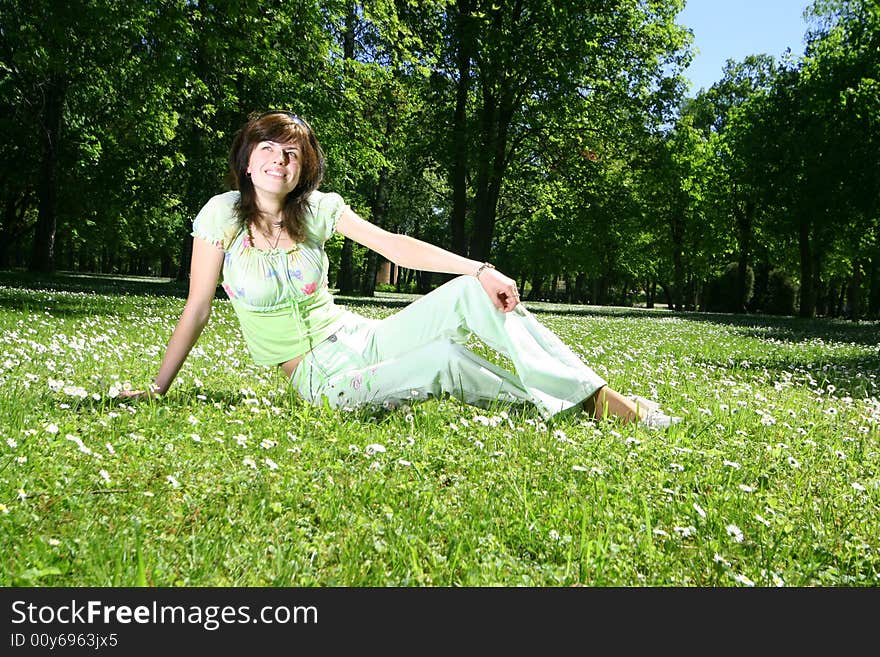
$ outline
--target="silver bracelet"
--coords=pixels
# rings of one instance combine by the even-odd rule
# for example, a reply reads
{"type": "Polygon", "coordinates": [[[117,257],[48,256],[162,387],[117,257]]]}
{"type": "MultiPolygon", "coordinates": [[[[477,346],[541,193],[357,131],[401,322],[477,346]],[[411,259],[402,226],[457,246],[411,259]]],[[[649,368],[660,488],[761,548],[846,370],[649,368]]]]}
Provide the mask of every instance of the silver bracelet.
{"type": "Polygon", "coordinates": [[[488,262],[484,262],[478,269],[474,275],[477,278],[477,280],[484,269],[495,269],[494,265],[488,262]]]}

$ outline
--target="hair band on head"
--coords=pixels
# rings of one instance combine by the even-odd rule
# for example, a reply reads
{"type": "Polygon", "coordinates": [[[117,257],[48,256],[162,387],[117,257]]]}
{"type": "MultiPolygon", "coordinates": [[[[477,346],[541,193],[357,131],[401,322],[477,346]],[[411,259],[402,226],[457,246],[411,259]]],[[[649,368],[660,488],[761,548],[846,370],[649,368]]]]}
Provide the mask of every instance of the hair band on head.
{"type": "Polygon", "coordinates": [[[296,124],[305,127],[305,122],[297,115],[291,112],[283,110],[270,110],[260,114],[257,118],[257,120],[261,119],[267,116],[275,114],[280,114],[286,116],[292,120],[296,124]]]}

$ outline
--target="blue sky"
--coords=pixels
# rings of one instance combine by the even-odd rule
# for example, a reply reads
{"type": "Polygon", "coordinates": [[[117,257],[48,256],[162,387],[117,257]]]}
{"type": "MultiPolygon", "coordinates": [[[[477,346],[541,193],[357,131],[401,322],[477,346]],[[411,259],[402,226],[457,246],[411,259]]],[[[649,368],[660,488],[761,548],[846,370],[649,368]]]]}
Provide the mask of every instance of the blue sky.
{"type": "Polygon", "coordinates": [[[808,27],[802,17],[804,9],[813,3],[809,0],[686,0],[685,9],[678,15],[677,22],[692,29],[694,35],[693,48],[698,51],[690,67],[684,73],[691,80],[692,86],[689,95],[694,96],[702,86],[707,89],[721,78],[723,66],[727,59],[741,60],[749,54],[766,53],[779,60],[788,46],[796,56],[802,55],[804,50],[804,36],[808,27]]]}

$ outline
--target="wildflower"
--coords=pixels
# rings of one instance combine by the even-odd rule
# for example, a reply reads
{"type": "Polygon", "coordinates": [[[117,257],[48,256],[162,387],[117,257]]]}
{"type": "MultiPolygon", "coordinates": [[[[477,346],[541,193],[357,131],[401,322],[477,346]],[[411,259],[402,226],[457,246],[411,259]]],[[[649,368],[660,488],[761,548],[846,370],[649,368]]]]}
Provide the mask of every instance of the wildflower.
{"type": "Polygon", "coordinates": [[[247,447],[247,437],[242,434],[239,434],[234,436],[234,438],[239,446],[245,448],[247,447]]]}
{"type": "Polygon", "coordinates": [[[191,414],[188,418],[188,422],[193,425],[195,425],[199,423],[199,419],[192,415],[191,414]]]}
{"type": "Polygon", "coordinates": [[[699,504],[695,502],[693,505],[694,510],[703,518],[706,518],[707,516],[706,512],[704,510],[699,504]]]}
{"type": "Polygon", "coordinates": [[[179,481],[173,475],[170,475],[166,476],[166,481],[174,488],[179,488],[180,486],[179,481]]]}
{"type": "Polygon", "coordinates": [[[84,445],[83,441],[78,437],[71,434],[67,434],[66,439],[71,441],[77,444],[79,451],[88,455],[92,454],[92,450],[84,445]]]}
{"type": "Polygon", "coordinates": [[[584,466],[579,465],[575,465],[571,468],[575,471],[581,472],[585,472],[589,469],[584,466]]]}
{"type": "Polygon", "coordinates": [[[349,453],[354,454],[359,453],[359,450],[360,451],[358,446],[353,444],[350,444],[348,450],[349,448],[349,453]]]}
{"type": "Polygon", "coordinates": [[[59,432],[59,428],[57,424],[51,423],[44,426],[46,432],[52,434],[56,434],[59,432]]]}
{"type": "Polygon", "coordinates": [[[717,553],[715,553],[713,557],[713,562],[723,564],[724,566],[729,567],[731,566],[730,562],[728,561],[722,556],[717,553]]]}
{"type": "Polygon", "coordinates": [[[665,530],[658,528],[654,528],[652,531],[653,534],[659,536],[667,537],[670,535],[665,530]]]}
{"type": "Polygon", "coordinates": [[[88,395],[87,391],[83,388],[79,386],[68,385],[63,388],[63,392],[69,396],[76,397],[82,399],[86,398],[88,395]]]}
{"type": "Polygon", "coordinates": [[[23,501],[27,498],[27,494],[23,488],[19,488],[17,495],[17,498],[23,501]]]}
{"type": "Polygon", "coordinates": [[[723,463],[724,466],[727,466],[737,470],[741,468],[741,464],[732,461],[726,460],[724,460],[723,463]]]}
{"type": "Polygon", "coordinates": [[[270,449],[275,446],[277,445],[277,441],[267,438],[266,438],[261,441],[261,447],[264,449],[270,449]]]}
{"type": "Polygon", "coordinates": [[[743,543],[743,534],[740,528],[734,524],[728,524],[726,527],[727,534],[733,538],[735,542],[739,543],[743,543]]]}
{"type": "Polygon", "coordinates": [[[106,483],[110,483],[111,479],[109,474],[106,469],[100,469],[99,474],[104,481],[106,483]]]}
{"type": "Polygon", "coordinates": [[[18,447],[18,443],[12,438],[8,438],[6,441],[8,446],[13,449],[17,448],[18,447]]]}
{"type": "Polygon", "coordinates": [[[399,465],[407,467],[407,466],[411,466],[412,464],[409,460],[399,459],[398,462],[399,465]]]}
{"type": "Polygon", "coordinates": [[[27,457],[25,456],[18,456],[20,457],[16,457],[16,462],[19,464],[23,464],[27,462],[27,457]]]}
{"type": "Polygon", "coordinates": [[[560,535],[558,531],[554,529],[551,529],[548,533],[548,538],[552,541],[559,541],[560,539],[560,535]]]}
{"type": "Polygon", "coordinates": [[[556,440],[561,441],[565,441],[567,440],[567,436],[564,431],[561,430],[561,429],[557,429],[553,431],[553,436],[556,440]]]}
{"type": "Polygon", "coordinates": [[[382,453],[386,452],[386,448],[380,444],[370,444],[365,447],[365,454],[368,456],[372,456],[377,453],[382,453]]]}
{"type": "Polygon", "coordinates": [[[267,457],[264,461],[269,468],[274,471],[278,469],[280,467],[273,460],[267,457]]]}
{"type": "Polygon", "coordinates": [[[787,459],[788,464],[792,467],[796,469],[800,467],[799,463],[794,457],[790,456],[787,459]]]}
{"type": "Polygon", "coordinates": [[[684,471],[684,466],[680,464],[676,463],[670,463],[670,465],[669,466],[671,470],[676,471],[684,471]]]}
{"type": "Polygon", "coordinates": [[[60,545],[61,543],[58,539],[52,538],[48,538],[47,543],[51,546],[56,547],[60,545]]]}
{"type": "Polygon", "coordinates": [[[243,460],[243,465],[244,465],[253,469],[256,470],[257,468],[256,462],[250,457],[245,457],[243,460]]]}
{"type": "Polygon", "coordinates": [[[754,518],[767,527],[770,527],[770,522],[760,515],[759,514],[755,514],[754,518]]]}
{"type": "Polygon", "coordinates": [[[0,513],[6,514],[10,513],[8,507],[4,504],[0,503],[0,513]]]}
{"type": "Polygon", "coordinates": [[[696,528],[693,526],[676,526],[672,528],[676,533],[680,534],[683,538],[687,538],[696,533],[696,528]]]}
{"type": "Polygon", "coordinates": [[[116,453],[114,448],[111,443],[108,442],[104,444],[107,450],[110,455],[115,455],[116,453]]]}
{"type": "Polygon", "coordinates": [[[861,484],[857,482],[852,482],[851,487],[852,485],[852,488],[858,491],[862,492],[866,491],[866,487],[861,484]]]}
{"type": "Polygon", "coordinates": [[[755,489],[751,486],[744,484],[739,484],[738,487],[741,490],[747,493],[753,493],[755,489]]]}
{"type": "Polygon", "coordinates": [[[753,587],[755,586],[754,582],[744,575],[740,574],[735,574],[733,577],[735,581],[748,587],[753,587]]]}

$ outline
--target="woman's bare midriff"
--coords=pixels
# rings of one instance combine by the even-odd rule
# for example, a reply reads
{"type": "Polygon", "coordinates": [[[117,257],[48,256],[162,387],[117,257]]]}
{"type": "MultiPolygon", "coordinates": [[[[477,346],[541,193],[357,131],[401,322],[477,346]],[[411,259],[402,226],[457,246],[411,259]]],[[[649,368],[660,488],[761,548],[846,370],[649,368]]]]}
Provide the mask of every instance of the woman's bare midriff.
{"type": "Polygon", "coordinates": [[[302,359],[304,355],[301,355],[294,358],[284,362],[279,365],[289,379],[302,359]]]}

